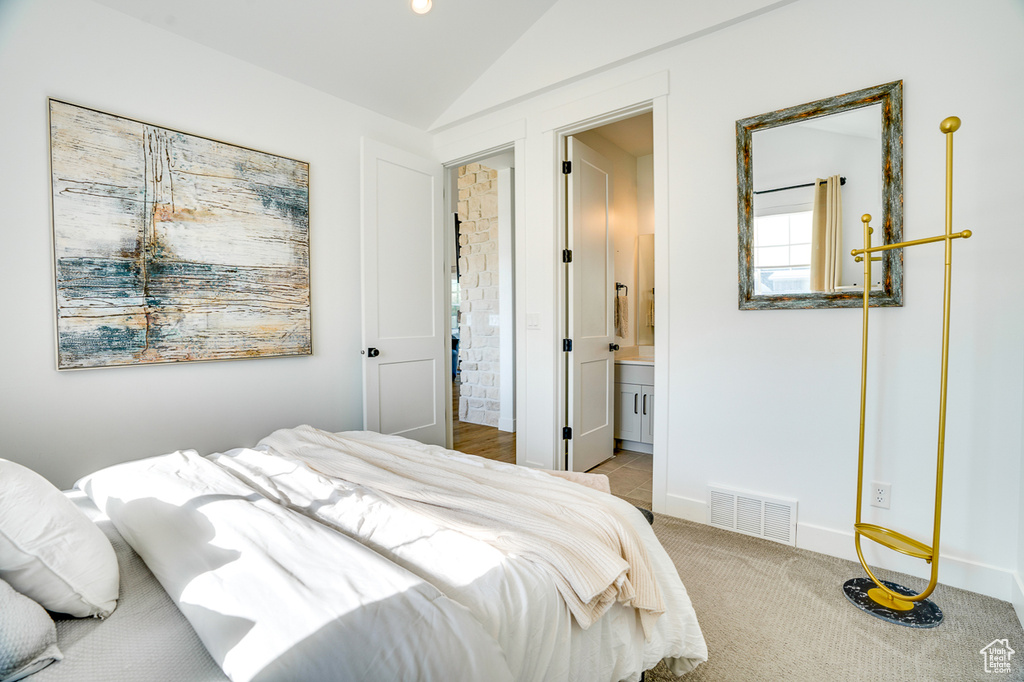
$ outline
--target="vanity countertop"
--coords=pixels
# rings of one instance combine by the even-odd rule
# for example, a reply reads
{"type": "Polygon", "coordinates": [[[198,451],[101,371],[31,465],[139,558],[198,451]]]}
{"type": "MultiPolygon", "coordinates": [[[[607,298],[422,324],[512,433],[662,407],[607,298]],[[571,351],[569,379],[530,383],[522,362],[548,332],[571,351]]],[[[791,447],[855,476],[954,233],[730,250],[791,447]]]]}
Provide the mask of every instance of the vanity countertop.
{"type": "Polygon", "coordinates": [[[616,364],[626,364],[637,365],[654,366],[654,359],[650,357],[643,357],[635,355],[619,357],[614,359],[616,364]]]}

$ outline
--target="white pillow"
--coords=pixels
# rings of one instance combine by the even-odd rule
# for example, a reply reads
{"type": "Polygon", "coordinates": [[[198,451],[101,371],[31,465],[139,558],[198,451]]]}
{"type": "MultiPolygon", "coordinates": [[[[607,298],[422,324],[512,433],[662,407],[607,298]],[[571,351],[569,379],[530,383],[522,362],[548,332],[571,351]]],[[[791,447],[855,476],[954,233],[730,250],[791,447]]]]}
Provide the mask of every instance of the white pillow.
{"type": "Polygon", "coordinates": [[[80,617],[93,616],[104,618],[114,610],[118,596],[119,571],[116,556],[107,537],[56,488],[40,475],[15,463],[0,458],[0,577],[17,590],[50,611],[80,617]]]}
{"type": "Polygon", "coordinates": [[[58,648],[55,624],[43,608],[32,600],[16,591],[5,582],[0,579],[0,682],[12,682],[25,678],[55,661],[62,660],[63,656],[58,648]]]}

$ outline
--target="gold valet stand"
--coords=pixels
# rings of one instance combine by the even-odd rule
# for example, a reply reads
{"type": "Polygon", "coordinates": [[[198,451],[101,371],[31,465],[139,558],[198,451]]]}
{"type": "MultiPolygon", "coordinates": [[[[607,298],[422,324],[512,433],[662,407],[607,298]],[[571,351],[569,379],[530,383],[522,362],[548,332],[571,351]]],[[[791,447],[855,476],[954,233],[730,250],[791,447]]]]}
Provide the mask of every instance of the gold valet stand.
{"type": "Polygon", "coordinates": [[[871,238],[870,215],[864,215],[864,248],[850,251],[856,261],[864,263],[864,282],[860,428],[855,533],[855,543],[860,563],[870,578],[853,578],[843,585],[844,593],[853,604],[879,618],[902,625],[919,628],[935,627],[942,621],[942,611],[927,598],[937,585],[946,414],[950,315],[952,243],[954,239],[971,237],[970,230],[952,233],[952,167],[953,133],[959,129],[961,122],[958,117],[948,117],[940,125],[940,131],[946,135],[946,184],[945,235],[872,247],[871,238]],[[869,299],[871,276],[871,262],[882,258],[871,255],[884,251],[940,241],[945,242],[944,304],[938,439],[933,534],[931,546],[889,529],[861,521],[863,491],[867,369],[869,299]],[[931,576],[927,587],[919,594],[897,584],[880,580],[874,575],[864,558],[860,538],[866,538],[895,551],[922,559],[931,565],[931,576]]]}

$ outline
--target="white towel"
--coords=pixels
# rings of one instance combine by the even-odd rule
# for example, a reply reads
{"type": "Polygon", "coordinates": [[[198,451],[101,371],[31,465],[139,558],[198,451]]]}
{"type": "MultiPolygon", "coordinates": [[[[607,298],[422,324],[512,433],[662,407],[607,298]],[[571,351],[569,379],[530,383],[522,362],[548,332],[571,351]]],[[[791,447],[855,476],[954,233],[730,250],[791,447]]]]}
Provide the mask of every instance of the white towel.
{"type": "Polygon", "coordinates": [[[625,337],[627,334],[628,318],[628,301],[626,297],[617,294],[615,298],[614,313],[615,334],[619,337],[625,337]]]}

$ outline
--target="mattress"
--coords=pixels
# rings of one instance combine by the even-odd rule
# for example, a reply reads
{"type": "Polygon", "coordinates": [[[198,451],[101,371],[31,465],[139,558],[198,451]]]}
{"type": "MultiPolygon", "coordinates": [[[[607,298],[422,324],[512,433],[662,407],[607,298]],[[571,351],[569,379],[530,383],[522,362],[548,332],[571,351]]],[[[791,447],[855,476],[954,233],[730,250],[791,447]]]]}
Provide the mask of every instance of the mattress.
{"type": "MultiPolygon", "coordinates": [[[[636,531],[644,536],[665,595],[667,612],[645,639],[636,610],[619,603],[588,629],[581,629],[545,573],[531,562],[505,555],[453,530],[436,526],[374,490],[313,472],[279,451],[245,449],[206,457],[184,451],[119,465],[86,477],[66,496],[111,540],[120,570],[120,597],[116,610],[105,620],[56,617],[58,644],[65,658],[32,676],[32,680],[118,681],[316,679],[371,679],[464,680],[634,680],[664,657],[682,673],[706,658],[706,647],[689,600],[671,562],[646,523],[632,507],[603,493],[586,490],[605,504],[624,506],[636,531]],[[481,674],[498,666],[503,675],[481,674]]],[[[351,433],[364,441],[397,444],[437,458],[439,467],[505,468],[533,489],[544,474],[379,434],[351,433]]]]}

